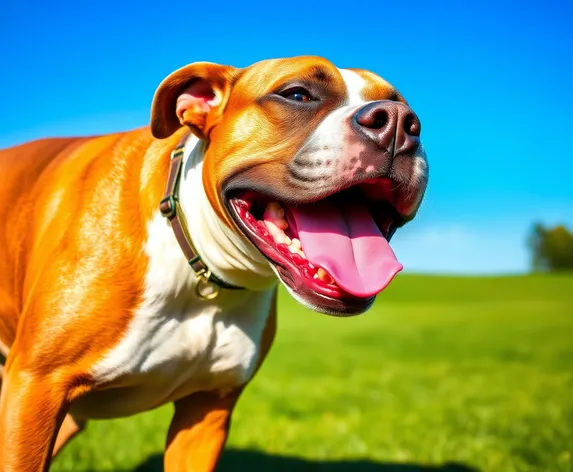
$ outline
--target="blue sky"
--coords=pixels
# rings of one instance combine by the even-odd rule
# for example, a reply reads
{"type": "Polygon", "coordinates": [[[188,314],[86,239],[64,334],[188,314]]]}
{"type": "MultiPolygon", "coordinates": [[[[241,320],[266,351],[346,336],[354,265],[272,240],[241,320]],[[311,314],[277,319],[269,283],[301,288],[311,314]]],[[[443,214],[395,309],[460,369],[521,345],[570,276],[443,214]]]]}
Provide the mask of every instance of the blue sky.
{"type": "Polygon", "coordinates": [[[3,0],[0,13],[0,148],[35,138],[60,135],[94,134],[134,128],[147,123],[152,94],[163,77],[184,64],[201,60],[244,66],[264,58],[311,54],[322,55],[341,67],[359,67],[373,70],[392,82],[405,96],[422,120],[422,135],[431,165],[430,187],[417,220],[396,234],[393,245],[406,270],[422,272],[484,273],[513,273],[527,270],[529,261],[525,238],[533,222],[573,224],[573,1],[528,2],[473,1],[469,2],[382,2],[260,2],[94,2],[3,0]]]}

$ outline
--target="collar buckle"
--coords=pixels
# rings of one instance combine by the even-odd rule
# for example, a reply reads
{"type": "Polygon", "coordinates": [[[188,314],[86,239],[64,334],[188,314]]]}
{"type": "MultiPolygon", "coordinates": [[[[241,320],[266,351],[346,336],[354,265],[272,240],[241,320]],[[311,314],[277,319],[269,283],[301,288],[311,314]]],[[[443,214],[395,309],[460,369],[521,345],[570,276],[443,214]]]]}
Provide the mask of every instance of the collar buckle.
{"type": "Polygon", "coordinates": [[[199,272],[196,275],[195,294],[196,292],[197,297],[203,300],[210,300],[215,299],[219,295],[221,287],[215,283],[215,281],[211,280],[211,271],[207,269],[204,269],[199,272]]]}
{"type": "Polygon", "coordinates": [[[159,209],[162,216],[166,218],[170,219],[176,214],[175,197],[172,195],[168,195],[161,200],[159,205],[159,209]]]}

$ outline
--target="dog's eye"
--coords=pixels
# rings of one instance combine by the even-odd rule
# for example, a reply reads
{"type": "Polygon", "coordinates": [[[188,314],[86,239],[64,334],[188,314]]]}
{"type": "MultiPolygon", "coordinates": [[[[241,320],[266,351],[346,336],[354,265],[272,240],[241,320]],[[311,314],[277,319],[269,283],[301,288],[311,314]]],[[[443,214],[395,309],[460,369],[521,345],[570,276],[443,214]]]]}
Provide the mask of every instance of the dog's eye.
{"type": "Polygon", "coordinates": [[[313,99],[309,92],[306,89],[299,87],[287,90],[280,93],[280,95],[289,100],[299,102],[308,102],[313,101],[313,99]]]}

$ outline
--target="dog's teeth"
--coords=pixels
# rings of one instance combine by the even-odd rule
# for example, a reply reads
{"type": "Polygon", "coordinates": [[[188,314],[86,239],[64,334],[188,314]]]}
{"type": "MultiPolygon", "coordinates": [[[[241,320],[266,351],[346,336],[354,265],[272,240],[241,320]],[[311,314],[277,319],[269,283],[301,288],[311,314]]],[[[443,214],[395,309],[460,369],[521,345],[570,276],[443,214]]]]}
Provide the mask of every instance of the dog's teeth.
{"type": "Polygon", "coordinates": [[[315,279],[319,279],[318,274],[319,273],[315,273],[313,277],[315,279]]]}
{"type": "Polygon", "coordinates": [[[279,244],[285,244],[289,251],[294,254],[297,254],[304,259],[306,259],[306,255],[302,250],[302,246],[300,240],[296,238],[291,239],[285,234],[284,230],[288,228],[288,224],[284,217],[284,209],[276,202],[270,202],[266,207],[263,216],[263,220],[266,227],[267,227],[275,242],[279,244]]]}
{"type": "Polygon", "coordinates": [[[294,254],[298,254],[300,256],[304,259],[306,259],[306,255],[305,254],[300,248],[296,248],[294,244],[291,243],[288,247],[289,251],[294,254]]]}
{"type": "Polygon", "coordinates": [[[285,212],[280,203],[276,202],[272,202],[267,205],[266,209],[273,214],[280,218],[284,218],[285,212]]]}
{"type": "Polygon", "coordinates": [[[269,204],[268,202],[266,209],[272,212],[276,212],[282,209],[281,205],[277,202],[270,202],[269,204]]]}
{"type": "Polygon", "coordinates": [[[321,281],[326,284],[332,284],[333,280],[329,273],[325,270],[323,268],[319,268],[317,272],[317,278],[321,281]]]}
{"type": "Polygon", "coordinates": [[[313,269],[316,267],[311,263],[309,261],[309,266],[312,270],[313,269]]]}
{"type": "Polygon", "coordinates": [[[284,216],[284,211],[280,205],[281,204],[279,204],[275,202],[270,202],[265,209],[264,214],[264,218],[268,217],[270,219],[274,219],[281,218],[281,220],[284,216]]]}
{"type": "Polygon", "coordinates": [[[277,226],[274,222],[265,220],[264,223],[268,229],[269,233],[272,235],[273,239],[276,243],[285,243],[286,235],[283,230],[278,227],[277,226]]]}
{"type": "Polygon", "coordinates": [[[271,202],[266,206],[263,216],[263,220],[273,222],[278,229],[284,230],[288,228],[288,224],[284,217],[284,211],[278,202],[271,202]]]}

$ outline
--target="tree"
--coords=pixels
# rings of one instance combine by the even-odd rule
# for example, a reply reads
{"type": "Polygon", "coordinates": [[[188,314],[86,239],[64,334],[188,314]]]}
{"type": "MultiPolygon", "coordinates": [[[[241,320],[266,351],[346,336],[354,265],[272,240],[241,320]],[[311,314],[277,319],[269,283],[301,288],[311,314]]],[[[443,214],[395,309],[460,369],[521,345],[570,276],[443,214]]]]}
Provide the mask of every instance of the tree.
{"type": "Polygon", "coordinates": [[[561,225],[551,228],[546,228],[540,224],[535,224],[529,241],[529,245],[532,251],[532,267],[534,271],[564,271],[573,270],[573,234],[569,232],[565,226],[561,225]]]}

